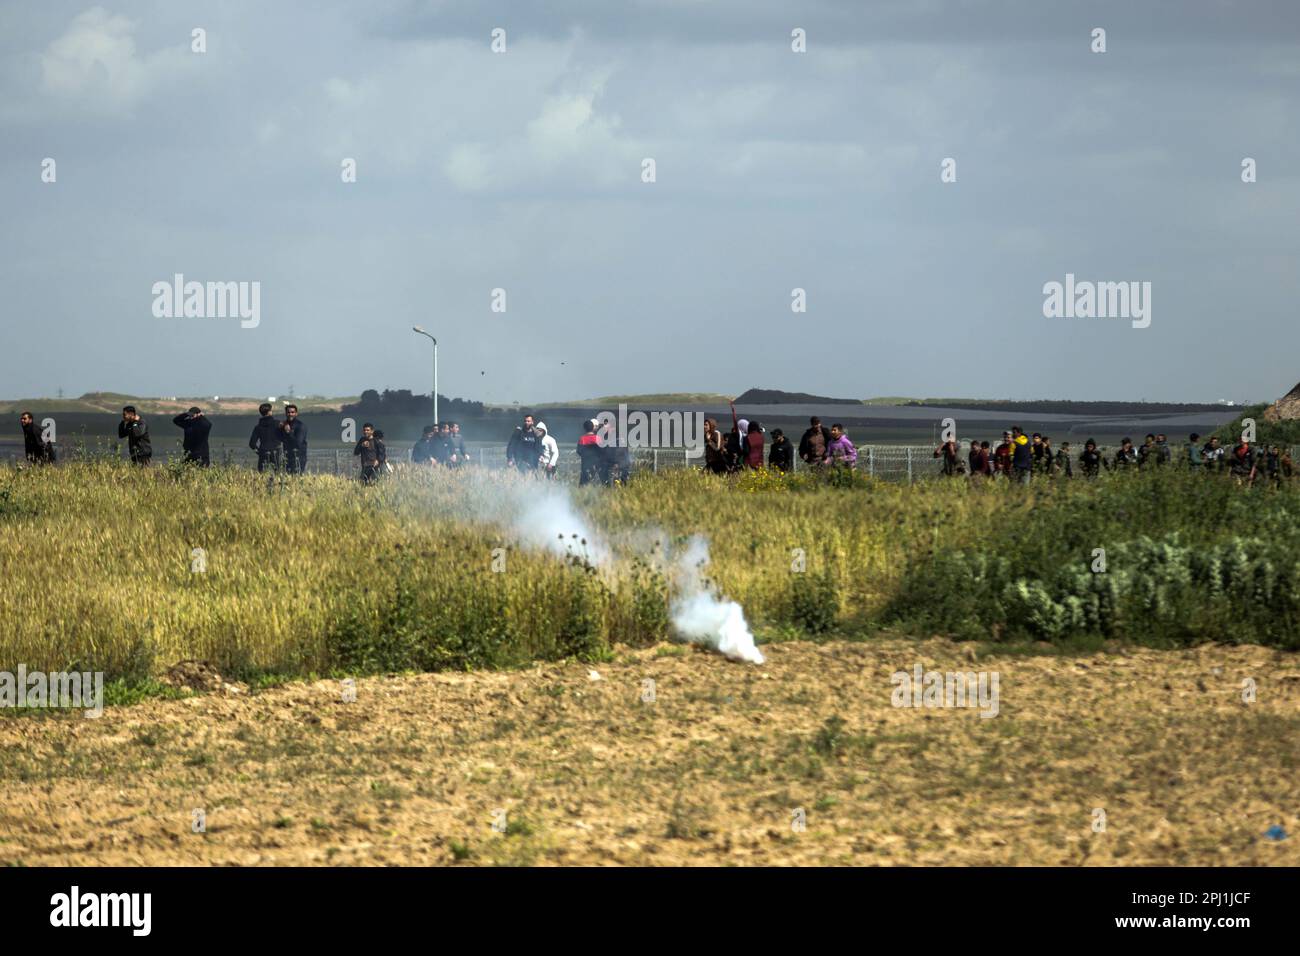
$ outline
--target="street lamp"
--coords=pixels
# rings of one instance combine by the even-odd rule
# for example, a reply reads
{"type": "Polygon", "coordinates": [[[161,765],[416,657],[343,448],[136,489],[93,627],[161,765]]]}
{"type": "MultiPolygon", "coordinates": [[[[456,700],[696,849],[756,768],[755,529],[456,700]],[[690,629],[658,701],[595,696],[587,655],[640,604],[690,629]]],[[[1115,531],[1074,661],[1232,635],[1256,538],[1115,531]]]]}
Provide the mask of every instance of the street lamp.
{"type": "Polygon", "coordinates": [[[434,425],[439,425],[438,412],[438,372],[437,349],[437,339],[420,326],[414,326],[413,331],[429,338],[433,344],[433,393],[434,425]]]}

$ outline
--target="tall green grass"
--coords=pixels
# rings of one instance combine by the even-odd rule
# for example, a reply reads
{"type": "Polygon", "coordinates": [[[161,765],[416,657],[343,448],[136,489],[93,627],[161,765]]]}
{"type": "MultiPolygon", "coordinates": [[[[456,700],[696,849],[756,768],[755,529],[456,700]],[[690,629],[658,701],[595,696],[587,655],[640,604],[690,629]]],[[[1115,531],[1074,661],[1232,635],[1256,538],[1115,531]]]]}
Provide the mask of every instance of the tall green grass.
{"type": "Polygon", "coordinates": [[[938,480],[910,486],[854,479],[754,474],[735,480],[682,471],[639,477],[623,488],[573,488],[574,503],[621,553],[615,570],[598,573],[584,564],[515,548],[504,529],[464,516],[466,474],[397,475],[371,489],[328,475],[278,483],[239,469],[134,468],[118,462],[96,461],[0,473],[0,668],[97,669],[112,679],[146,680],[182,658],[206,659],[231,676],[514,666],[536,659],[603,658],[615,641],[641,646],[669,636],[669,583],[646,532],[661,529],[670,540],[703,533],[711,542],[710,579],[741,604],[761,634],[869,634],[881,626],[971,638],[1064,640],[1085,633],[1159,645],[1213,639],[1297,646],[1300,495],[1293,489],[1242,489],[1221,478],[1178,471],[1016,487],[938,480]],[[1106,549],[1107,572],[1090,571],[1094,548],[1106,549]],[[505,572],[492,571],[493,548],[507,548],[505,572]],[[191,571],[192,549],[206,551],[206,571],[191,571]]]}

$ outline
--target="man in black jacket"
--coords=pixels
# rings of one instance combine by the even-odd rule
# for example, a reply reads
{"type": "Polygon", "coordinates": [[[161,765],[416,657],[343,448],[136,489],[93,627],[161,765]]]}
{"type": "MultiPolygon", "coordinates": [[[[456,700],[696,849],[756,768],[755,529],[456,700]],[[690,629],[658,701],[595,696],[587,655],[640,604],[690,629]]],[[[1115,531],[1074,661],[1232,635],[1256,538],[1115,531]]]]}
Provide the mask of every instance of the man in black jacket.
{"type": "Polygon", "coordinates": [[[434,448],[436,441],[436,430],[434,425],[426,425],[422,431],[422,437],[415,442],[411,450],[411,460],[413,464],[426,466],[435,463],[434,448]]]}
{"type": "Polygon", "coordinates": [[[52,460],[49,446],[43,439],[40,432],[36,428],[33,415],[28,411],[24,411],[19,418],[24,437],[25,456],[28,461],[34,464],[44,464],[52,460]]]}
{"type": "Polygon", "coordinates": [[[769,451],[769,466],[782,472],[789,472],[793,465],[793,458],[794,450],[792,444],[785,436],[782,429],[777,428],[772,432],[772,440],[769,451]]]}
{"type": "Polygon", "coordinates": [[[210,466],[209,435],[212,426],[198,407],[191,407],[188,411],[173,418],[173,424],[183,429],[183,460],[205,467],[210,466]]]}
{"type": "Polygon", "coordinates": [[[307,429],[305,424],[300,418],[296,404],[286,404],[285,409],[286,419],[280,426],[280,439],[284,449],[286,471],[290,474],[305,474],[307,459],[307,429]]]}
{"type": "Polygon", "coordinates": [[[507,464],[516,468],[522,473],[535,474],[539,465],[542,447],[541,442],[542,436],[534,429],[534,419],[532,415],[525,415],[522,428],[517,426],[509,441],[506,450],[507,464]]]}
{"type": "Polygon", "coordinates": [[[459,460],[455,455],[455,442],[452,436],[450,423],[443,421],[439,427],[437,433],[433,436],[431,446],[433,459],[440,465],[448,467],[453,467],[459,464],[459,460]]]}
{"type": "Polygon", "coordinates": [[[381,464],[381,444],[371,423],[364,423],[363,428],[363,435],[354,448],[354,456],[359,456],[361,461],[361,479],[363,484],[373,484],[377,480],[381,464]]]}
{"type": "Polygon", "coordinates": [[[267,467],[278,469],[280,457],[280,434],[279,427],[272,415],[273,406],[269,403],[262,403],[259,407],[260,417],[251,434],[248,447],[258,453],[257,470],[262,473],[267,467]]]}
{"type": "Polygon", "coordinates": [[[123,417],[118,426],[118,437],[127,439],[129,456],[134,464],[146,466],[151,462],[152,450],[147,424],[132,405],[123,407],[123,417]]]}
{"type": "Polygon", "coordinates": [[[1090,438],[1086,442],[1083,452],[1078,456],[1084,478],[1098,478],[1103,464],[1103,457],[1094,439],[1090,438]]]}

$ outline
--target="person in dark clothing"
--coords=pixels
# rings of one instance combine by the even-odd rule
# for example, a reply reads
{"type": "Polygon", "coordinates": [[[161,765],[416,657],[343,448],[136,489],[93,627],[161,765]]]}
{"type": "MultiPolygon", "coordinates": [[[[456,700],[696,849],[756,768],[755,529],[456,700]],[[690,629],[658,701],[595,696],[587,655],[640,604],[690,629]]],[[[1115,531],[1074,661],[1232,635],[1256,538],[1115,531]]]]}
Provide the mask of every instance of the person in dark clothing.
{"type": "Polygon", "coordinates": [[[831,439],[829,429],[821,425],[820,418],[815,416],[810,419],[810,427],[806,430],[801,438],[798,451],[801,460],[812,465],[821,465],[826,459],[826,449],[831,439]]]}
{"type": "Polygon", "coordinates": [[[506,450],[507,464],[526,474],[535,474],[539,465],[542,448],[542,435],[534,428],[535,422],[533,415],[525,415],[522,427],[517,426],[508,443],[506,450]]]}
{"type": "Polygon", "coordinates": [[[1063,442],[1060,449],[1055,454],[1054,462],[1056,471],[1066,478],[1072,478],[1073,474],[1072,469],[1071,447],[1069,442],[1063,442]]]}
{"type": "Polygon", "coordinates": [[[1156,435],[1155,444],[1155,461],[1156,465],[1162,467],[1172,461],[1172,452],[1169,446],[1167,436],[1162,433],[1156,435]]]}
{"type": "Polygon", "coordinates": [[[388,464],[385,438],[384,431],[376,429],[373,433],[378,464],[378,468],[381,475],[389,473],[394,469],[388,464]]]}
{"type": "Polygon", "coordinates": [[[24,447],[26,460],[34,464],[44,464],[53,461],[54,456],[52,443],[44,440],[36,427],[32,413],[25,411],[20,415],[20,423],[24,437],[24,447]]]}
{"type": "Polygon", "coordinates": [[[1118,471],[1123,471],[1139,464],[1139,456],[1130,438],[1126,437],[1121,441],[1121,446],[1114,456],[1113,467],[1118,471]]]}
{"type": "Polygon", "coordinates": [[[601,479],[604,484],[626,483],[630,475],[630,449],[619,438],[615,423],[610,420],[607,431],[608,436],[600,449],[601,455],[601,479]]]}
{"type": "Polygon", "coordinates": [[[579,484],[584,485],[601,480],[601,464],[603,456],[603,451],[600,446],[593,422],[589,420],[583,422],[583,433],[577,444],[577,453],[580,463],[580,477],[579,484]]]}
{"type": "Polygon", "coordinates": [[[716,474],[723,474],[727,472],[725,446],[725,439],[719,428],[716,420],[712,418],[705,418],[705,448],[704,457],[706,470],[716,474]]]}
{"type": "Polygon", "coordinates": [[[1205,462],[1202,448],[1200,444],[1200,437],[1198,433],[1192,433],[1189,438],[1189,443],[1187,447],[1187,465],[1194,472],[1199,470],[1204,466],[1205,462]]]}
{"type": "Polygon", "coordinates": [[[378,438],[372,424],[365,423],[362,430],[363,434],[354,447],[354,456],[360,457],[361,467],[361,480],[363,484],[373,484],[377,480],[382,463],[381,454],[382,441],[378,438]]]}
{"type": "Polygon", "coordinates": [[[431,446],[432,457],[437,464],[448,467],[453,467],[460,462],[455,453],[455,444],[449,423],[443,422],[432,439],[431,446]]]}
{"type": "Polygon", "coordinates": [[[726,471],[733,473],[739,470],[742,457],[742,440],[738,422],[733,422],[733,428],[725,435],[723,448],[726,471]]]}
{"type": "Polygon", "coordinates": [[[1253,484],[1256,477],[1258,464],[1256,458],[1256,453],[1246,441],[1242,440],[1233,449],[1229,457],[1229,470],[1231,475],[1238,483],[1253,484]]]}
{"type": "Polygon", "coordinates": [[[1265,470],[1269,480],[1276,488],[1281,486],[1281,450],[1279,446],[1274,445],[1266,448],[1264,454],[1265,470]]]}
{"type": "Polygon", "coordinates": [[[435,461],[433,450],[436,433],[435,425],[426,425],[422,431],[422,437],[414,443],[410,454],[412,463],[416,465],[432,465],[435,461]]]}
{"type": "Polygon", "coordinates": [[[307,429],[305,423],[299,418],[298,409],[295,404],[286,404],[285,409],[285,420],[280,426],[280,440],[283,447],[286,472],[290,474],[305,474],[307,459],[307,429]]]}
{"type": "Polygon", "coordinates": [[[262,473],[268,467],[278,471],[280,460],[280,433],[279,426],[272,415],[273,405],[263,402],[259,407],[260,417],[250,436],[249,448],[257,452],[257,470],[262,473]]]}
{"type": "Polygon", "coordinates": [[[959,446],[956,440],[952,439],[945,442],[933,452],[932,458],[942,458],[942,475],[949,477],[956,477],[960,472],[959,464],[960,460],[959,446]]]}
{"type": "Polygon", "coordinates": [[[191,408],[185,413],[175,416],[171,421],[183,430],[183,460],[204,467],[210,466],[209,435],[212,426],[197,406],[191,408]]]}
{"type": "Polygon", "coordinates": [[[972,478],[979,477],[985,477],[992,473],[989,455],[988,443],[972,439],[967,457],[969,474],[972,478]]]}
{"type": "Polygon", "coordinates": [[[1202,448],[1203,469],[1208,473],[1214,473],[1222,470],[1225,451],[1221,445],[1218,436],[1211,436],[1202,448]]]}
{"type": "Polygon", "coordinates": [[[453,467],[459,467],[468,463],[468,458],[463,437],[460,432],[460,425],[453,421],[450,425],[449,438],[450,442],[451,454],[448,464],[453,467]]]}
{"type": "Polygon", "coordinates": [[[793,465],[794,446],[785,436],[783,430],[778,428],[773,431],[771,445],[769,450],[768,463],[770,467],[782,472],[789,472],[793,465]]]}
{"type": "Polygon", "coordinates": [[[151,462],[152,450],[147,424],[134,407],[128,405],[123,408],[123,419],[118,425],[118,437],[127,439],[129,456],[132,462],[138,465],[146,466],[151,462]]]}
{"type": "Polygon", "coordinates": [[[459,422],[451,422],[451,437],[453,453],[452,464],[457,467],[464,465],[469,464],[469,458],[466,450],[464,438],[461,433],[459,422]]]}
{"type": "Polygon", "coordinates": [[[1011,462],[1015,480],[1022,484],[1029,484],[1031,479],[1034,460],[1034,453],[1029,439],[1019,426],[1013,426],[1012,437],[1011,462]]]}
{"type": "Polygon", "coordinates": [[[1079,461],[1083,475],[1087,478],[1095,478],[1099,476],[1103,461],[1102,455],[1098,449],[1095,440],[1089,438],[1085,444],[1084,448],[1079,457],[1079,461]]]}
{"type": "Polygon", "coordinates": [[[1149,463],[1154,464],[1157,459],[1156,436],[1150,433],[1145,436],[1143,445],[1137,450],[1137,461],[1140,468],[1144,468],[1149,463]]]}

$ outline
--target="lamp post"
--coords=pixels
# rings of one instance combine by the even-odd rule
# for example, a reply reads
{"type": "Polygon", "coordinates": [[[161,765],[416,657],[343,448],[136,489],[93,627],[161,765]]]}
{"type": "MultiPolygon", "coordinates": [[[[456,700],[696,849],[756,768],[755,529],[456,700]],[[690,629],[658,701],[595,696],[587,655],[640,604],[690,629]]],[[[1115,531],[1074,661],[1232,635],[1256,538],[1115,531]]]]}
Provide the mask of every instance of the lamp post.
{"type": "Polygon", "coordinates": [[[414,326],[413,331],[429,338],[433,344],[433,395],[434,425],[439,425],[438,410],[438,380],[437,339],[432,335],[419,326],[414,326]]]}

